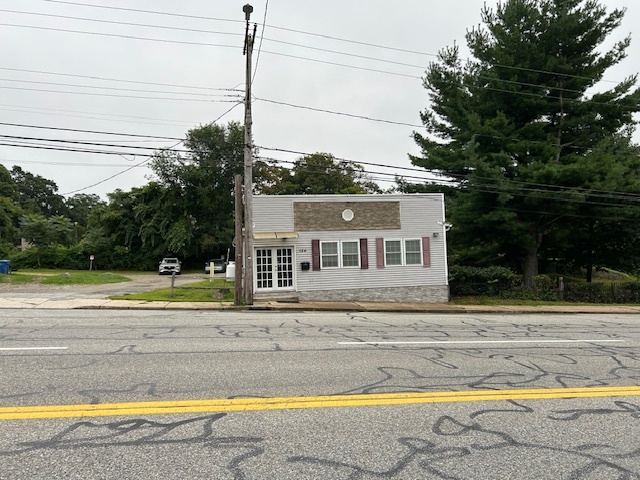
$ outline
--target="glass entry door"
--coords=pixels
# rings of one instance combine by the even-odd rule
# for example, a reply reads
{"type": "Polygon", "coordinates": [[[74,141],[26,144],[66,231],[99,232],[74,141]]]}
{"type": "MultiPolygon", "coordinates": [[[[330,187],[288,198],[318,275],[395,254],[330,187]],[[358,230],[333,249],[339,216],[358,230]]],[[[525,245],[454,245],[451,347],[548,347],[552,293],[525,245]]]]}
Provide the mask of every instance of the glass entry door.
{"type": "Polygon", "coordinates": [[[293,286],[294,265],[293,264],[293,248],[288,247],[282,248],[260,248],[256,249],[255,254],[256,289],[260,290],[269,289],[291,289],[293,286]]]}

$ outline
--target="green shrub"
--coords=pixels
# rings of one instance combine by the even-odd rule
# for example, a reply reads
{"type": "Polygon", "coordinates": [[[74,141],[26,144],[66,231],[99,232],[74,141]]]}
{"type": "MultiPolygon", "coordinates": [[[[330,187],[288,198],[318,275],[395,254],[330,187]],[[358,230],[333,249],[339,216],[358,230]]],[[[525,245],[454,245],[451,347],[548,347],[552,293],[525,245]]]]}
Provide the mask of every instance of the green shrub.
{"type": "Polygon", "coordinates": [[[51,245],[44,247],[27,249],[21,252],[14,249],[14,253],[10,257],[12,268],[44,268],[78,270],[90,270],[90,255],[94,256],[92,268],[96,270],[117,270],[150,271],[157,269],[158,259],[143,253],[131,253],[126,247],[118,246],[101,249],[93,249],[89,250],[83,245],[68,246],[56,245],[51,245]]]}
{"type": "Polygon", "coordinates": [[[606,282],[588,283],[570,282],[566,284],[564,297],[568,301],[594,303],[640,303],[640,282],[635,281],[633,282],[606,282]]]}
{"type": "Polygon", "coordinates": [[[7,260],[5,259],[9,259],[18,251],[17,249],[13,244],[4,242],[0,242],[0,259],[7,260]]]}
{"type": "Polygon", "coordinates": [[[538,275],[533,278],[533,287],[525,287],[521,281],[508,290],[504,290],[501,295],[501,298],[505,298],[523,300],[546,301],[554,301],[559,299],[558,294],[558,279],[547,275],[538,275]]]}
{"type": "Polygon", "coordinates": [[[493,266],[491,267],[474,267],[453,265],[449,271],[449,282],[451,295],[456,296],[476,296],[485,295],[494,296],[498,295],[503,291],[510,289],[513,285],[515,274],[510,270],[504,267],[493,266]]]}

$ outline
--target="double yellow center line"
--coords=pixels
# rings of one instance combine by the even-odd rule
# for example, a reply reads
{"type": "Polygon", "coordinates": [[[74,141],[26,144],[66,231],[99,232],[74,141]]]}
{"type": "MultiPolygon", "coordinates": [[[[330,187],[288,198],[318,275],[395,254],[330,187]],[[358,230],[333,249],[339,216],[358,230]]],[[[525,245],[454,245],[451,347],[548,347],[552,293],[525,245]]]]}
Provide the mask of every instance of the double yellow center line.
{"type": "Polygon", "coordinates": [[[143,416],[147,415],[255,411],[294,409],[403,405],[434,403],[521,400],[640,396],[640,387],[632,386],[613,387],[567,388],[555,389],[531,389],[456,391],[412,393],[364,394],[322,396],[224,399],[117,403],[8,407],[0,407],[0,420],[11,420],[97,417],[102,416],[143,416]]]}

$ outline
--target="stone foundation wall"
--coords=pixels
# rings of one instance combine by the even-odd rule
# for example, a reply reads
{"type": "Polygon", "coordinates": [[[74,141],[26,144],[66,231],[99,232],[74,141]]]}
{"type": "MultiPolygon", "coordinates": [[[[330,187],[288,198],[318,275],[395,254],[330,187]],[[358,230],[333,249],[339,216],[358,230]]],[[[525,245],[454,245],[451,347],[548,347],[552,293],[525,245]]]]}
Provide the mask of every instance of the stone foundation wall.
{"type": "Polygon", "coordinates": [[[359,301],[382,302],[409,302],[432,303],[445,303],[449,301],[449,290],[448,286],[418,286],[414,287],[400,287],[357,289],[295,292],[301,301],[359,301]]]}

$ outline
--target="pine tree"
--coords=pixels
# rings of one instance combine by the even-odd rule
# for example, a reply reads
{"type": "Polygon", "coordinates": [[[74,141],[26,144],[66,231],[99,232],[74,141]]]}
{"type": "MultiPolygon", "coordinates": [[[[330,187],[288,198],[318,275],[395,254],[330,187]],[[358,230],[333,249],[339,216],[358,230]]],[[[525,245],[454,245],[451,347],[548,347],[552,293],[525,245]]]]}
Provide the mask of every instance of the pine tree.
{"type": "Polygon", "coordinates": [[[631,39],[627,37],[602,54],[602,44],[620,24],[624,14],[623,9],[609,12],[596,0],[506,0],[493,9],[485,6],[482,12],[482,25],[469,31],[465,38],[473,58],[463,63],[456,46],[441,50],[438,60],[429,66],[423,82],[432,103],[421,115],[427,134],[414,133],[415,140],[422,149],[422,156],[411,157],[414,164],[459,182],[464,201],[458,204],[457,234],[495,247],[496,254],[508,255],[522,267],[525,284],[530,285],[538,270],[538,253],[545,234],[591,202],[593,186],[608,175],[604,165],[612,162],[621,167],[617,177],[625,185],[610,186],[619,190],[639,192],[637,155],[629,155],[630,148],[619,148],[620,143],[628,143],[635,125],[633,115],[640,110],[640,90],[636,86],[637,76],[633,76],[606,90],[591,94],[609,68],[623,60],[631,39]],[[608,158],[599,169],[596,155],[608,158]]]}

